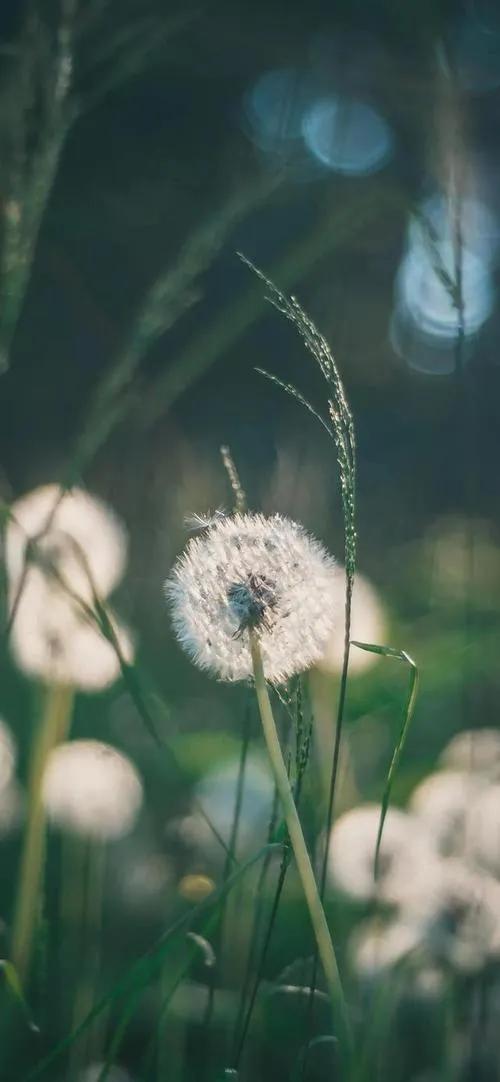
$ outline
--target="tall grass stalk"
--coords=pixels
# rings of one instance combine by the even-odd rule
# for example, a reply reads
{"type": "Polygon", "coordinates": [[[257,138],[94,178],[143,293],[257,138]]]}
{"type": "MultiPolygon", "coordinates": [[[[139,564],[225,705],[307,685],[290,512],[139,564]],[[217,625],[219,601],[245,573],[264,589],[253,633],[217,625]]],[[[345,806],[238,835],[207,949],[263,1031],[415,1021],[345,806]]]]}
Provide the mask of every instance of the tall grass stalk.
{"type": "MultiPolygon", "coordinates": [[[[86,839],[82,842],[84,846],[84,876],[79,888],[83,891],[80,936],[79,980],[73,1014],[72,1029],[76,1028],[92,1008],[97,996],[100,962],[100,939],[102,932],[104,885],[106,858],[106,849],[103,841],[86,839]]],[[[70,1077],[78,1077],[86,1062],[98,1060],[101,1052],[102,1028],[97,1021],[93,1026],[89,1028],[81,1041],[72,1046],[69,1069],[70,1077]]]]}
{"type": "Polygon", "coordinates": [[[321,960],[334,1014],[334,1026],[338,1032],[344,1056],[348,1054],[350,1043],[350,1028],[341,980],[331,936],[329,930],[295,804],[280,745],[265,678],[261,653],[256,633],[250,629],[249,635],[256,694],[267,748],[301,882],[306,900],[319,954],[321,960]]]}
{"type": "Polygon", "coordinates": [[[66,737],[70,726],[73,702],[73,691],[71,687],[52,684],[45,689],[45,703],[33,747],[30,766],[28,793],[28,816],[18,882],[18,892],[14,915],[11,948],[11,959],[18,973],[20,982],[24,986],[29,976],[33,942],[35,936],[41,896],[45,853],[46,817],[43,802],[42,786],[45,767],[51,750],[66,737]]]}
{"type": "MultiPolygon", "coordinates": [[[[345,591],[344,653],[336,717],[335,739],[330,779],[324,849],[320,878],[320,898],[322,903],[325,891],[328,860],[328,840],[332,828],[346,696],[351,630],[351,614],[357,551],[356,514],[356,444],[353,418],[336,363],[328,344],[293,296],[288,297],[269,279],[245,257],[240,256],[265,284],[268,291],[267,298],[273,305],[297,330],[306,348],[318,365],[329,390],[328,407],[330,421],[323,418],[301,393],[289,384],[282,384],[283,388],[295,397],[318,419],[334,442],[339,472],[343,517],[344,537],[345,591]]],[[[309,1003],[309,1016],[311,1024],[316,982],[317,958],[315,953],[309,1003]]]]}

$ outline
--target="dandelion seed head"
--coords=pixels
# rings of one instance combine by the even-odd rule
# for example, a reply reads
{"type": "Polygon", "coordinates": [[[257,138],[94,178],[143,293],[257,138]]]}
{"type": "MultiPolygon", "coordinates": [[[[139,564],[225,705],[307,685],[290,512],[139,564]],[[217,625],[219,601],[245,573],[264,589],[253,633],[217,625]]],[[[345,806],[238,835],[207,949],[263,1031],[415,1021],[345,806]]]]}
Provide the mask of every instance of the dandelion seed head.
{"type": "MultiPolygon", "coordinates": [[[[258,752],[250,750],[247,755],[243,785],[240,800],[238,847],[243,851],[264,841],[272,810],[274,794],[274,783],[266,758],[258,752]]],[[[240,765],[237,757],[231,757],[228,761],[209,769],[197,785],[196,790],[197,801],[226,843],[230,841],[238,790],[240,765]]],[[[204,841],[198,843],[197,848],[208,856],[220,856],[221,848],[207,824],[203,819],[201,825],[210,831],[204,841]]],[[[194,824],[191,818],[193,839],[197,838],[193,826],[200,817],[195,813],[194,824]]],[[[203,829],[198,835],[203,840],[203,829]]]]}
{"type": "Polygon", "coordinates": [[[24,792],[14,779],[0,789],[0,837],[4,837],[15,831],[23,821],[25,812],[25,805],[24,792]]]}
{"type": "Polygon", "coordinates": [[[478,777],[461,771],[449,771],[434,772],[423,780],[413,792],[410,802],[410,809],[430,831],[439,850],[443,856],[454,856],[463,855],[469,848],[475,831],[476,805],[482,782],[478,777]]]}
{"type": "Polygon", "coordinates": [[[125,531],[114,513],[100,500],[78,488],[62,494],[58,484],[48,484],[34,490],[12,504],[12,516],[7,526],[5,547],[6,565],[11,594],[15,594],[29,555],[28,579],[39,578],[44,582],[50,595],[48,602],[62,589],[51,569],[79,596],[88,600],[91,596],[89,573],[100,597],[110,593],[122,576],[125,567],[127,547],[125,531]]]}
{"type": "Polygon", "coordinates": [[[486,869],[497,878],[500,878],[500,783],[486,785],[482,787],[471,810],[471,821],[469,831],[469,846],[472,859],[478,866],[486,869]]]}
{"type": "Polygon", "coordinates": [[[142,785],[136,769],[126,756],[107,744],[94,740],[76,740],[61,744],[52,751],[49,757],[43,779],[43,798],[49,816],[60,828],[97,840],[113,840],[124,836],[132,829],[142,803],[142,785]]]}
{"type": "Polygon", "coordinates": [[[360,900],[375,898],[400,906],[407,897],[420,889],[420,884],[436,873],[439,863],[438,857],[427,833],[415,818],[398,808],[389,808],[385,819],[379,855],[377,882],[374,875],[374,865],[376,842],[380,820],[380,805],[366,804],[352,809],[340,817],[334,827],[330,838],[328,866],[330,878],[336,887],[345,893],[360,900]]]}
{"type": "Polygon", "coordinates": [[[185,516],[184,521],[186,528],[194,532],[203,531],[208,529],[222,519],[226,518],[226,512],[221,508],[214,511],[215,512],[199,513],[195,512],[185,516]]]}
{"type": "Polygon", "coordinates": [[[16,748],[14,739],[9,728],[5,722],[0,719],[0,793],[9,786],[13,777],[16,761],[16,748]]]}
{"type": "Polygon", "coordinates": [[[470,772],[494,780],[500,780],[500,731],[492,728],[482,728],[475,730],[467,730],[457,733],[449,742],[443,751],[439,761],[445,769],[470,772]]]}
{"type": "MultiPolygon", "coordinates": [[[[16,665],[27,675],[41,679],[46,682],[72,686],[91,693],[102,690],[114,683],[121,674],[120,661],[114,646],[102,633],[94,622],[85,618],[62,594],[53,596],[48,605],[45,587],[32,579],[23,590],[10,636],[10,648],[16,665]]],[[[133,642],[129,631],[117,621],[108,610],[108,615],[124,660],[130,663],[134,654],[133,642]]]]}
{"type": "Polygon", "coordinates": [[[421,940],[434,958],[445,961],[457,971],[471,973],[480,969],[490,957],[498,957],[500,950],[500,885],[488,875],[471,870],[460,860],[450,859],[442,862],[440,876],[429,882],[428,889],[411,899],[405,909],[405,915],[411,921],[417,922],[420,929],[421,940]]]}
{"type": "Polygon", "coordinates": [[[353,967],[360,977],[371,979],[378,977],[401,962],[420,945],[420,937],[417,925],[399,918],[384,923],[378,919],[362,922],[351,938],[349,946],[353,967]]]}
{"type": "Polygon", "coordinates": [[[157,906],[164,906],[166,893],[173,886],[174,870],[165,855],[160,852],[141,852],[123,853],[121,845],[116,866],[113,870],[113,880],[117,888],[117,892],[121,901],[127,908],[146,911],[157,906]]]}
{"type": "MultiPolygon", "coordinates": [[[[78,1076],[78,1082],[98,1082],[105,1067],[104,1062],[96,1062],[86,1067],[78,1076]]],[[[120,1067],[113,1065],[106,1072],[107,1082],[132,1082],[132,1076],[126,1071],[120,1067]]]]}
{"type": "MultiPolygon", "coordinates": [[[[351,613],[351,639],[368,643],[381,644],[387,641],[388,621],[380,596],[367,578],[357,573],[354,582],[351,613]]],[[[345,573],[343,568],[337,566],[335,576],[335,623],[323,655],[318,663],[318,668],[327,673],[337,673],[342,670],[344,654],[345,620],[345,573]]],[[[352,647],[349,656],[349,671],[351,675],[361,673],[380,662],[380,655],[352,647]]]]}
{"type": "Polygon", "coordinates": [[[181,644],[199,666],[228,681],[244,680],[253,674],[247,629],[255,629],[258,634],[266,678],[280,684],[293,674],[307,669],[321,657],[334,624],[334,562],[320,543],[308,535],[300,525],[280,515],[236,514],[220,518],[201,536],[191,538],[164,586],[171,605],[174,628],[181,644]]]}

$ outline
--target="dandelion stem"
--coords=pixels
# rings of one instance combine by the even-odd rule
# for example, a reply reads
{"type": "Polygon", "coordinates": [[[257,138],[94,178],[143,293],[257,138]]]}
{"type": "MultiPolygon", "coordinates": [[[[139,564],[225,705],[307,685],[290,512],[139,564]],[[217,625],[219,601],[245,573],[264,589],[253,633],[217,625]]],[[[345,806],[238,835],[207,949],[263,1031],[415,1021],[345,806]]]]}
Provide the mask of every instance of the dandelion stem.
{"type": "Polygon", "coordinates": [[[40,890],[45,852],[45,815],[42,797],[42,786],[45,767],[49,755],[53,748],[65,738],[70,721],[73,698],[73,691],[70,687],[53,684],[47,687],[44,711],[40,722],[31,760],[28,793],[28,817],[20,868],[18,892],[13,923],[11,957],[22,985],[26,983],[29,973],[33,941],[40,903],[40,890]]]}
{"type": "Polygon", "coordinates": [[[264,674],[261,652],[256,634],[251,629],[249,634],[256,693],[265,739],[289,835],[304,893],[334,1013],[335,1027],[340,1030],[339,1043],[344,1052],[350,1043],[350,1032],[344,995],[333,945],[295,804],[282,754],[264,674]]]}

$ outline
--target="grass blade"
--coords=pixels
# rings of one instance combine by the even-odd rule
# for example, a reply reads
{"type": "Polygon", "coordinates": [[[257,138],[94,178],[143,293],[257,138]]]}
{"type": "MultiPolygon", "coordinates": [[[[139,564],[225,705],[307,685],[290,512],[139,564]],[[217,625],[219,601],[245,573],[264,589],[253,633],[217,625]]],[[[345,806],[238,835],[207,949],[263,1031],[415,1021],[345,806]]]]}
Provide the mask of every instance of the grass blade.
{"type": "Polygon", "coordinates": [[[419,678],[419,671],[417,665],[406,651],[390,647],[382,646],[351,640],[352,645],[364,650],[400,661],[408,665],[410,670],[410,676],[408,694],[401,729],[394,750],[388,773],[382,800],[380,821],[377,837],[374,862],[374,875],[377,880],[379,867],[379,855],[384,823],[388,808],[393,781],[401,756],[414,712],[418,690],[419,678]]]}

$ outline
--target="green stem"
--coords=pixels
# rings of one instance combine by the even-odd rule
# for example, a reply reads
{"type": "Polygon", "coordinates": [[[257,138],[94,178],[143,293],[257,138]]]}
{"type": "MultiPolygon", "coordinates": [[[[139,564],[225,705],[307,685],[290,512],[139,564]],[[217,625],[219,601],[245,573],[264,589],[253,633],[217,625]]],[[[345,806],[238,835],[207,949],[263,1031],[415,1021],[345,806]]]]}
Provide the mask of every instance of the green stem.
{"type": "Polygon", "coordinates": [[[70,722],[73,697],[73,691],[70,687],[55,685],[47,686],[44,712],[40,721],[31,759],[28,792],[28,816],[20,869],[17,898],[13,923],[11,957],[22,985],[26,983],[29,975],[32,947],[40,904],[40,891],[45,853],[45,830],[46,820],[42,793],[43,777],[48,757],[53,748],[65,738],[70,722]]]}
{"type": "MultiPolygon", "coordinates": [[[[83,848],[83,874],[78,885],[82,895],[82,909],[79,928],[80,934],[80,955],[78,959],[78,972],[79,976],[75,999],[71,1029],[76,1029],[92,1009],[96,1000],[100,965],[100,947],[101,939],[106,851],[104,842],[94,839],[76,839],[83,848]]],[[[70,1057],[69,1074],[71,1078],[79,1078],[86,1062],[99,1061],[103,1034],[103,1019],[88,1028],[82,1039],[72,1045],[70,1057]]]]}
{"type": "Polygon", "coordinates": [[[259,643],[255,632],[250,630],[249,635],[256,694],[268,752],[289,835],[304,893],[334,1013],[335,1028],[339,1033],[340,1051],[345,1054],[350,1045],[350,1029],[345,1000],[333,944],[315,878],[292,793],[283,757],[267,688],[259,643]]]}

